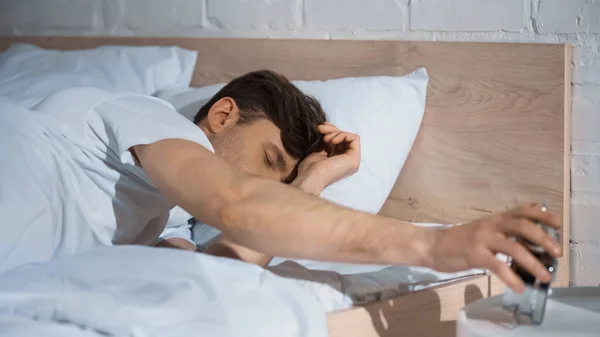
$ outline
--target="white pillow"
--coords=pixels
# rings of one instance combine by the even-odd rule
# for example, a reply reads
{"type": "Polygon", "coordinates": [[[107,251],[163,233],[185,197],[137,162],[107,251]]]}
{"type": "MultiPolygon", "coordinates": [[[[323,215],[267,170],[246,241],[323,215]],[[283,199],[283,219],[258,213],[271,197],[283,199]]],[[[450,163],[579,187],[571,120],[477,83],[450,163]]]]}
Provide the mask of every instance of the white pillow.
{"type": "MultiPolygon", "coordinates": [[[[321,197],[341,205],[366,212],[378,213],[391,191],[415,140],[424,114],[428,79],[426,70],[422,68],[404,77],[375,77],[347,78],[324,81],[293,81],[295,85],[305,93],[313,96],[320,101],[329,121],[341,129],[361,135],[362,156],[360,169],[356,174],[329,186],[322,192],[321,197]]],[[[158,97],[169,101],[181,113],[191,120],[201,106],[222,88],[223,84],[199,88],[172,88],[158,93],[158,97]]]]}
{"type": "Polygon", "coordinates": [[[188,86],[192,76],[198,52],[183,49],[178,47],[137,46],[104,46],[94,49],[64,51],[43,49],[30,44],[14,44],[0,54],[0,97],[11,100],[28,108],[36,104],[49,95],[59,90],[71,87],[93,87],[113,91],[152,95],[162,89],[179,84],[188,86]]]}

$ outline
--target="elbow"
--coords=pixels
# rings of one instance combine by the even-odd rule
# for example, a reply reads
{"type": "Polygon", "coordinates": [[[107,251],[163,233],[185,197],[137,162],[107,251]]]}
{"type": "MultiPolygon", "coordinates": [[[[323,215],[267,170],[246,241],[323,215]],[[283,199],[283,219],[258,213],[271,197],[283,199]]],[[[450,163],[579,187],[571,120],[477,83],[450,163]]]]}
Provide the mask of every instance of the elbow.
{"type": "Polygon", "coordinates": [[[251,217],[248,211],[252,206],[248,204],[254,199],[254,190],[255,192],[258,179],[250,176],[245,176],[238,179],[230,184],[229,188],[223,192],[217,214],[218,220],[222,226],[221,230],[224,234],[233,236],[247,225],[251,217]]]}
{"type": "Polygon", "coordinates": [[[221,231],[227,235],[232,234],[231,232],[237,227],[238,227],[243,217],[241,209],[241,202],[231,200],[223,203],[219,209],[218,214],[218,220],[222,226],[221,231]]]}

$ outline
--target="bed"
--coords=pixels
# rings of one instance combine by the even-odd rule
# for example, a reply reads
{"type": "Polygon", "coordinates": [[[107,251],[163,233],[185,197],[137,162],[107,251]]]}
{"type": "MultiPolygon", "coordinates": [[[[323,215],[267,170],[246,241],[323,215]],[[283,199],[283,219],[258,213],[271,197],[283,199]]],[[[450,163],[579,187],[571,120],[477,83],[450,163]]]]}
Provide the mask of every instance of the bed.
{"type": "MultiPolygon", "coordinates": [[[[225,82],[248,71],[267,68],[281,72],[294,80],[320,80],[352,76],[403,75],[419,67],[426,67],[430,76],[425,116],[415,143],[393,190],[380,214],[408,221],[440,223],[461,223],[528,202],[546,202],[550,209],[562,217],[564,225],[562,236],[564,255],[560,260],[555,286],[569,286],[570,130],[570,49],[569,45],[374,41],[279,40],[106,37],[0,37],[0,51],[15,42],[30,42],[47,48],[66,49],[90,48],[108,44],[137,45],[176,45],[199,52],[192,83],[197,86],[225,82]]],[[[328,328],[331,336],[395,336],[400,332],[409,336],[453,336],[457,312],[468,302],[503,292],[503,285],[493,275],[471,277],[432,288],[346,310],[328,314],[328,328]]]]}

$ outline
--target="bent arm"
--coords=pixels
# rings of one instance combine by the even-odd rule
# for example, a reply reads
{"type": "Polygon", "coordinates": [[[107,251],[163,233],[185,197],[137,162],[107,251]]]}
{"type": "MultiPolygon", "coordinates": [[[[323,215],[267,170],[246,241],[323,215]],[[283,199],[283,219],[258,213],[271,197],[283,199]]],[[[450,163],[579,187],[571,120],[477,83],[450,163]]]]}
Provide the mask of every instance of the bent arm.
{"type": "Polygon", "coordinates": [[[262,253],[247,248],[231,241],[224,237],[211,245],[203,252],[210,255],[224,257],[241,260],[250,263],[258,265],[262,267],[266,266],[271,261],[272,257],[262,253]]]}
{"type": "Polygon", "coordinates": [[[201,221],[218,229],[232,242],[272,256],[345,262],[366,263],[404,264],[427,266],[431,265],[430,253],[435,235],[435,230],[415,226],[401,221],[354,211],[328,202],[280,183],[244,174],[201,146],[185,140],[167,139],[148,145],[140,145],[131,149],[153,183],[170,199],[201,221]]]}
{"type": "Polygon", "coordinates": [[[160,241],[155,244],[156,247],[170,248],[174,248],[186,250],[194,251],[198,248],[197,247],[196,245],[184,239],[176,237],[171,237],[173,238],[168,238],[160,241]]]}

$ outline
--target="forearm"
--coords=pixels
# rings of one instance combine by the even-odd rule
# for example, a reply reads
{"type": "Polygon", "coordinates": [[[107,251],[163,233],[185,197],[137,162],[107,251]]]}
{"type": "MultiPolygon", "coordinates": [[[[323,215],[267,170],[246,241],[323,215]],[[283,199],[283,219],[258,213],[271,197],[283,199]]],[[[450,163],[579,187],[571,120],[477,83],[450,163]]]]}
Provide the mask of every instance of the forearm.
{"type": "MultiPolygon", "coordinates": [[[[272,257],[267,255],[236,244],[224,237],[222,237],[216,242],[212,244],[205,250],[202,252],[212,255],[237,259],[264,267],[271,261],[272,257]]],[[[299,176],[289,185],[305,192],[317,196],[321,193],[326,186],[327,185],[314,175],[308,176],[299,176]]]]}
{"type": "Polygon", "coordinates": [[[276,182],[252,179],[246,187],[247,191],[244,198],[228,205],[223,211],[223,222],[229,233],[227,237],[231,240],[273,256],[345,262],[384,263],[419,265],[426,266],[430,264],[428,257],[434,230],[417,227],[410,224],[387,218],[358,212],[338,206],[276,182]]]}
{"type": "Polygon", "coordinates": [[[197,145],[186,141],[166,140],[157,143],[143,151],[137,151],[140,160],[150,179],[166,196],[200,220],[222,231],[225,237],[235,243],[270,256],[277,256],[346,262],[385,263],[420,265],[427,266],[431,263],[428,257],[435,231],[395,220],[353,211],[330,203],[286,185],[244,174],[205,150],[199,150],[197,145]]]}

